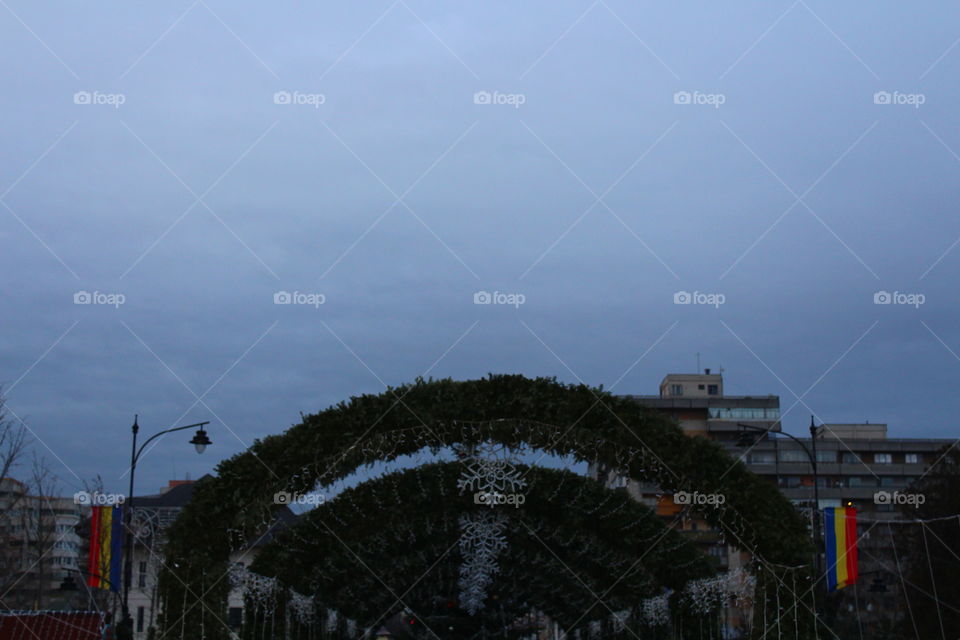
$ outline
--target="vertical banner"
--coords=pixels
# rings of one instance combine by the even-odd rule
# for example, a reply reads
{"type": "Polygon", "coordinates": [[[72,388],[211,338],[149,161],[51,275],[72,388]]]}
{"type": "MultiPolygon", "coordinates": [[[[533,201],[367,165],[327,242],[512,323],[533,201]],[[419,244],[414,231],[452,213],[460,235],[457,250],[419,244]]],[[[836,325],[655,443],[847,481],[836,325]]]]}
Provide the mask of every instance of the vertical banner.
{"type": "Polygon", "coordinates": [[[828,589],[830,593],[855,583],[858,577],[858,552],[857,545],[856,508],[837,507],[824,509],[824,534],[826,554],[826,574],[828,589]]]}
{"type": "Polygon", "coordinates": [[[90,541],[87,568],[87,583],[90,587],[105,589],[115,592],[120,592],[122,562],[123,558],[123,510],[121,506],[94,506],[91,510],[90,541]]]}

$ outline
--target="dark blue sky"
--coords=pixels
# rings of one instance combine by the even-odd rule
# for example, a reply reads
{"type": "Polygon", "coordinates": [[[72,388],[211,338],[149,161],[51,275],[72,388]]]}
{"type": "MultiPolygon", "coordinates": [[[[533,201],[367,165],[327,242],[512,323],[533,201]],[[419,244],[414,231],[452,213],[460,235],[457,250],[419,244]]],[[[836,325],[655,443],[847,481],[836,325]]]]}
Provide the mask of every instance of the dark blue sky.
{"type": "Polygon", "coordinates": [[[638,5],[617,0],[526,4],[490,2],[441,6],[416,0],[362,3],[108,2],[8,2],[0,8],[0,45],[3,49],[0,144],[0,296],[4,325],[0,345],[9,409],[27,422],[69,491],[96,473],[120,490],[133,413],[147,431],[207,419],[216,445],[199,458],[177,437],[163,442],[145,458],[137,478],[142,491],[155,490],[170,477],[206,473],[216,461],[341,399],[429,375],[462,379],[506,371],[605,385],[620,393],[655,393],[662,374],[705,366],[724,367],[728,394],[780,394],[786,429],[797,432],[810,420],[887,422],[896,436],[955,437],[960,373],[958,313],[960,134],[956,79],[960,70],[960,7],[953,3],[695,2],[638,5]],[[673,303],[677,293],[721,294],[720,306],[673,303]],[[273,304],[276,292],[299,293],[292,301],[323,304],[273,304]],[[477,292],[516,294],[475,305],[477,292]],[[877,292],[915,294],[875,305],[877,292]],[[91,304],[74,304],[78,292],[90,292],[91,304]]]}

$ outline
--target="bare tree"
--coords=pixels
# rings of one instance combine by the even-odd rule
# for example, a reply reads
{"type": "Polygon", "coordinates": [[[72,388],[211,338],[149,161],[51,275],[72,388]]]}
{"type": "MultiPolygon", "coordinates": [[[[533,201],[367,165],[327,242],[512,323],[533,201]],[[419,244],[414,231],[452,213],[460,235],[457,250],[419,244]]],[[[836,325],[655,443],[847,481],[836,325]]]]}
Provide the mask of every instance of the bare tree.
{"type": "Polygon", "coordinates": [[[5,406],[5,399],[0,389],[0,606],[9,606],[6,601],[10,592],[21,578],[21,570],[25,548],[20,544],[23,531],[23,514],[25,503],[29,490],[28,486],[12,477],[14,472],[20,465],[27,452],[30,442],[25,425],[18,419],[12,419],[5,406]]]}
{"type": "Polygon", "coordinates": [[[58,478],[52,473],[46,460],[35,455],[32,460],[29,484],[32,496],[30,502],[32,508],[25,510],[29,515],[27,522],[27,535],[31,543],[31,560],[33,564],[33,572],[35,596],[34,605],[37,609],[43,609],[47,603],[47,596],[52,587],[51,582],[57,579],[57,570],[52,553],[57,545],[72,532],[62,528],[61,517],[62,506],[59,504],[64,498],[59,497],[60,487],[58,478]]]}
{"type": "MultiPolygon", "coordinates": [[[[0,481],[9,478],[17,467],[26,453],[29,442],[26,426],[19,421],[11,418],[6,407],[6,400],[0,388],[0,481]]],[[[14,506],[8,505],[0,495],[0,515],[14,506]]],[[[1,486],[0,491],[4,491],[1,486]]]]}

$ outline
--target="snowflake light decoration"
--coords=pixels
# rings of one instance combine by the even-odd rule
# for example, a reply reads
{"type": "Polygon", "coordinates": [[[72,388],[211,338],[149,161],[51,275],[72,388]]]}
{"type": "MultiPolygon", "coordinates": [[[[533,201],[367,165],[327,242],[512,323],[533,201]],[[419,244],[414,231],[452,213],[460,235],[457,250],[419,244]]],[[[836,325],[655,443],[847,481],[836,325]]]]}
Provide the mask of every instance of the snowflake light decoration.
{"type": "Polygon", "coordinates": [[[500,513],[487,512],[462,516],[460,520],[461,536],[459,544],[463,562],[460,569],[459,581],[461,606],[472,615],[484,607],[488,587],[499,570],[497,559],[499,553],[508,546],[504,534],[507,524],[507,517],[500,513]]]}
{"type": "MultiPolygon", "coordinates": [[[[461,456],[466,467],[457,482],[457,488],[462,493],[466,490],[479,494],[484,494],[488,496],[518,493],[528,485],[520,471],[516,469],[515,461],[505,448],[499,448],[490,443],[484,443],[461,452],[461,456]]],[[[489,499],[485,503],[493,507],[497,501],[489,499]]]]}

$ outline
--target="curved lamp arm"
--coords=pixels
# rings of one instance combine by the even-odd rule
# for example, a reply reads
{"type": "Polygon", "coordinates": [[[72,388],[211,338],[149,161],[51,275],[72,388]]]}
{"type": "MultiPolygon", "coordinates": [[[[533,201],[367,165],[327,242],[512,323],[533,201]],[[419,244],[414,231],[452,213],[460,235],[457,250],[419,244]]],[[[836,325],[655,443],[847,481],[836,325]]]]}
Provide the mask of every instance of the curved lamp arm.
{"type": "Polygon", "coordinates": [[[196,423],[168,429],[159,432],[153,435],[145,441],[144,441],[135,454],[132,461],[132,465],[136,464],[147,445],[155,439],[163,435],[192,428],[202,427],[210,423],[208,420],[204,422],[196,423]]]}

